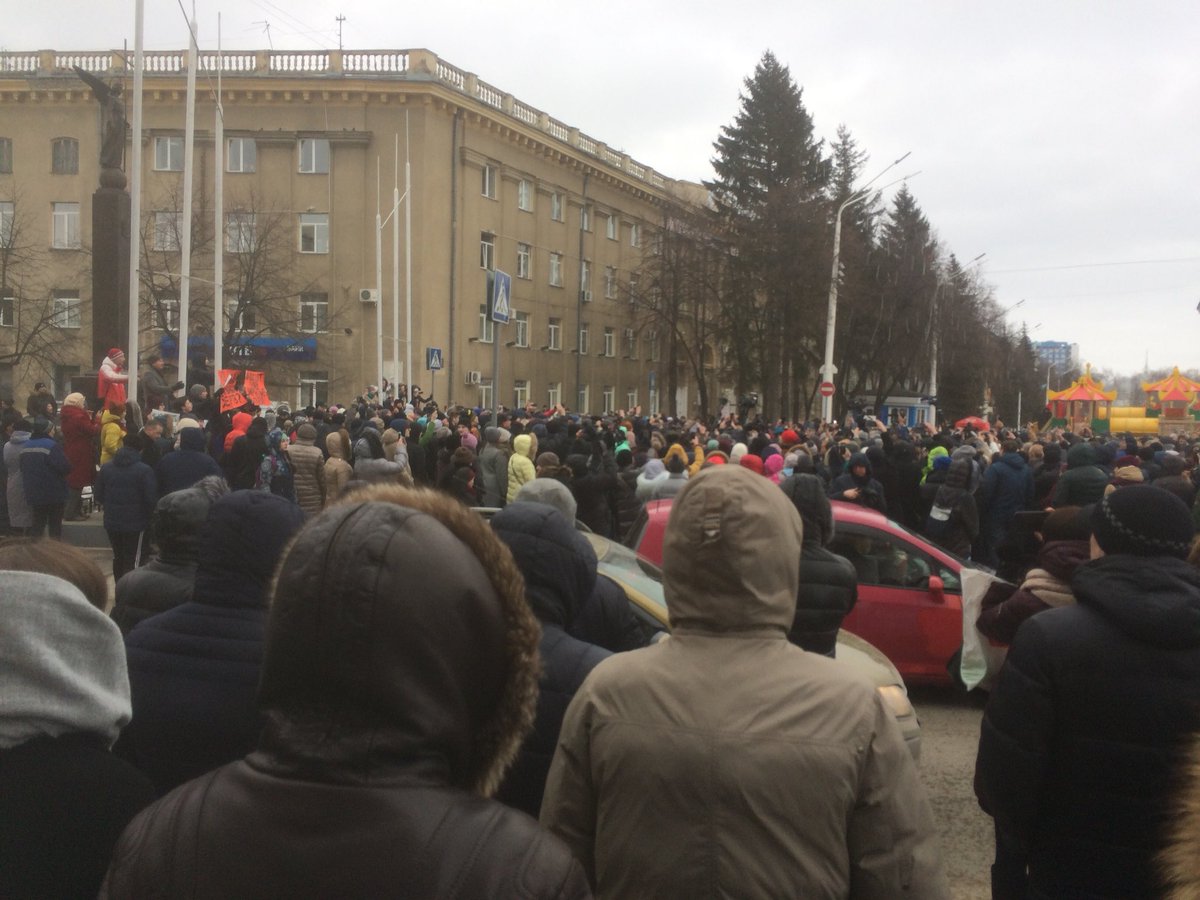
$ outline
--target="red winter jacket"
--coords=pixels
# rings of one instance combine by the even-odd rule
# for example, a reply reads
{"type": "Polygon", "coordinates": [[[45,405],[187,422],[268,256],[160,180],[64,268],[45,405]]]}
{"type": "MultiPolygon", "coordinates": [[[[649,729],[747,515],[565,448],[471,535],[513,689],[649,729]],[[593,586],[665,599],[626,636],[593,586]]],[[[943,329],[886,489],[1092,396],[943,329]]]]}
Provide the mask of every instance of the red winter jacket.
{"type": "Polygon", "coordinates": [[[94,483],[97,457],[96,439],[101,423],[92,419],[84,408],[64,405],[61,412],[60,425],[64,440],[64,451],[71,465],[67,480],[68,487],[77,490],[94,483]]]}

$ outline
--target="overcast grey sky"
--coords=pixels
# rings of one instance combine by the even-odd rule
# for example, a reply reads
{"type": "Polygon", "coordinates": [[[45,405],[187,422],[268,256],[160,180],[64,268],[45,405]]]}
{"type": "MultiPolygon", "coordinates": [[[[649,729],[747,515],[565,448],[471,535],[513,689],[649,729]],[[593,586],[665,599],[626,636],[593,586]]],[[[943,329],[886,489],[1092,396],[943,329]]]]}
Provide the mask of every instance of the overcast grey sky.
{"type": "MultiPolygon", "coordinates": [[[[904,3],[692,2],[478,2],[399,4],[368,0],[238,0],[197,0],[201,48],[215,49],[218,11],[226,49],[267,48],[288,49],[337,48],[337,14],[344,14],[343,46],[356,49],[423,48],[676,179],[708,179],[713,140],[736,112],[743,80],[767,48],[791,69],[820,135],[830,139],[844,122],[871,156],[870,175],[907,150],[913,154],[900,171],[921,170],[910,186],[946,247],[966,260],[986,251],[982,272],[1003,307],[1026,301],[1008,315],[1011,324],[1027,323],[1034,339],[1078,341],[1085,361],[1126,374],[1163,366],[1200,367],[1200,216],[1197,171],[1200,161],[1200,16],[1191,2],[1008,2],[992,4],[914,0],[904,3]]],[[[58,0],[21,18],[6,17],[0,36],[2,49],[107,49],[133,43],[133,1],[58,0]]],[[[183,49],[187,28],[178,2],[147,0],[146,49],[183,49]]]]}

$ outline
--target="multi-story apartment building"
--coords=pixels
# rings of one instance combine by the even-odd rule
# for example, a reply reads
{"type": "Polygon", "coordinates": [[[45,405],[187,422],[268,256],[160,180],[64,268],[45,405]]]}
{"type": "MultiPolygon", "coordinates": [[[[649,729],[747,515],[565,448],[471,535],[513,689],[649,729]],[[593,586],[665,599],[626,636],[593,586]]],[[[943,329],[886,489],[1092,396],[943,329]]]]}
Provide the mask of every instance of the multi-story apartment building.
{"type": "MultiPolygon", "coordinates": [[[[352,399],[383,372],[446,400],[481,406],[558,403],[595,412],[632,406],[688,412],[688,373],[679,372],[677,397],[661,398],[663,330],[639,310],[637,282],[671,205],[704,203],[702,187],[668,178],[423,50],[345,51],[200,54],[197,91],[189,347],[212,356],[214,253],[223,253],[225,301],[220,323],[225,359],[246,360],[265,370],[271,398],[289,403],[352,399]],[[484,314],[489,271],[511,274],[511,323],[495,326],[484,314]],[[214,222],[215,128],[218,68],[224,128],[224,222],[214,222]],[[395,183],[403,190],[406,158],[411,165],[411,209],[395,211],[382,234],[381,279],[376,276],[376,210],[388,219],[395,183]],[[411,246],[412,335],[405,333],[406,246],[411,246]],[[393,292],[392,228],[400,228],[399,297],[393,292]],[[444,369],[425,371],[426,349],[438,348],[444,369]],[[383,360],[377,355],[377,302],[383,309],[383,360]],[[493,384],[493,349],[499,350],[499,384],[493,384]]],[[[132,62],[117,52],[68,53],[0,52],[0,397],[22,396],[35,380],[52,380],[60,393],[71,375],[97,366],[91,356],[91,204],[99,179],[100,108],[71,66],[132,89],[132,62]]],[[[174,358],[178,344],[187,53],[146,53],[142,140],[141,279],[138,349],[174,358]]]]}
{"type": "Polygon", "coordinates": [[[1061,341],[1041,341],[1033,343],[1034,351],[1038,356],[1042,366],[1050,366],[1060,373],[1064,373],[1080,368],[1080,352],[1078,344],[1061,341]]]}

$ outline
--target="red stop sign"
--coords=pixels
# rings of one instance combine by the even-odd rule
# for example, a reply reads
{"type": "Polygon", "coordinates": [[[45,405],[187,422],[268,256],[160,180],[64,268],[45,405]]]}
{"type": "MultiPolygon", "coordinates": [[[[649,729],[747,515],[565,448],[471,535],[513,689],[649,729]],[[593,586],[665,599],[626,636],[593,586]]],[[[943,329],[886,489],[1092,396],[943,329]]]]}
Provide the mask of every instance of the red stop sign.
{"type": "Polygon", "coordinates": [[[822,397],[832,397],[835,393],[835,387],[833,383],[827,381],[820,384],[819,391],[822,397]]]}

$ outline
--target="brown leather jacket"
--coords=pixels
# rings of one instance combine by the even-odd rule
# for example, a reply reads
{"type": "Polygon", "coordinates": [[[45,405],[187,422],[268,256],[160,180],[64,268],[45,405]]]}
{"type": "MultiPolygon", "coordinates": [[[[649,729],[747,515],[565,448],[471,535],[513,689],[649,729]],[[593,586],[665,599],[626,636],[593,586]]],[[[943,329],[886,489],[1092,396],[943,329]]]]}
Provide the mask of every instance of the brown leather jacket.
{"type": "Polygon", "coordinates": [[[511,559],[478,516],[432,491],[379,486],[325,511],[302,530],[283,562],[275,585],[259,699],[267,723],[255,753],[185,784],[148,809],[129,826],[116,850],[102,897],[241,897],[584,898],[590,896],[582,871],[565,846],[528,816],[489,799],[531,724],[536,693],[539,628],[524,599],[523,583],[511,559]],[[415,558],[438,573],[437,579],[400,592],[395,588],[415,558]]]}

